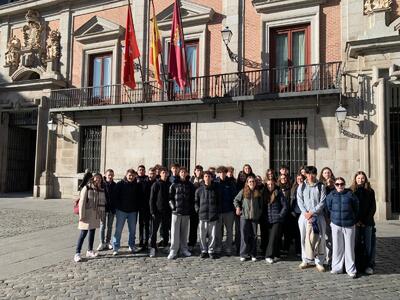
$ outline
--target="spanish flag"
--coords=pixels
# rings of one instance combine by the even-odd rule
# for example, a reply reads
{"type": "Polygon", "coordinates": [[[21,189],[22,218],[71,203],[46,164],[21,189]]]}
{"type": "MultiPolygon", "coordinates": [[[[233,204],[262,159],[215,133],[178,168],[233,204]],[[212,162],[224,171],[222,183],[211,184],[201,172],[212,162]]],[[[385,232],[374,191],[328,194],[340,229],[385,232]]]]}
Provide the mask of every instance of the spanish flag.
{"type": "Polygon", "coordinates": [[[159,53],[161,56],[162,50],[160,36],[160,35],[157,23],[155,12],[154,2],[152,1],[153,12],[153,16],[151,26],[151,36],[150,57],[150,64],[153,65],[154,75],[159,85],[163,85],[160,77],[160,72],[159,53]]]}

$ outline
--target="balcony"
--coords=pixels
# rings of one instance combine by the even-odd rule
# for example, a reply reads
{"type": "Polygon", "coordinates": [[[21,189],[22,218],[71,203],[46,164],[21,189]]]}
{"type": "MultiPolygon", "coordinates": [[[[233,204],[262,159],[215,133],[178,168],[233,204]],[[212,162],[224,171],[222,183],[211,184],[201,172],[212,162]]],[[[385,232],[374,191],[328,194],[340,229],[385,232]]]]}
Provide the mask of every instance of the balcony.
{"type": "Polygon", "coordinates": [[[314,95],[340,93],[341,75],[341,62],[332,62],[330,63],[316,64],[291,67],[272,68],[234,73],[230,73],[193,77],[190,81],[191,85],[184,90],[178,89],[173,82],[166,82],[162,88],[155,82],[138,83],[137,88],[133,90],[121,84],[116,85],[53,90],[50,97],[50,107],[52,111],[120,108],[136,106],[142,107],[147,106],[179,105],[209,103],[216,103],[251,100],[262,100],[314,95]]]}

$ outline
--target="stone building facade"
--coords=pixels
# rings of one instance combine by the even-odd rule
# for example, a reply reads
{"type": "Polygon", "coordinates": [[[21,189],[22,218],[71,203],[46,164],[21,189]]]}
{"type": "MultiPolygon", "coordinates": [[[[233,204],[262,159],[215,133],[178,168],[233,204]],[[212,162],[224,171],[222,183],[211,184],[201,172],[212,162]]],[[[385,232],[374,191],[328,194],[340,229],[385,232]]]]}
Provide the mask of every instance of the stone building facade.
{"type": "MultiPolygon", "coordinates": [[[[149,0],[132,1],[132,10],[145,80],[134,92],[121,85],[122,75],[127,1],[108,0],[90,1],[30,0],[0,5],[0,138],[0,192],[17,190],[17,180],[26,177],[26,189],[32,189],[35,197],[72,197],[76,192],[85,167],[99,172],[112,167],[120,179],[127,168],[178,161],[192,171],[197,163],[205,166],[232,165],[238,172],[245,163],[249,163],[257,174],[264,176],[266,169],[288,164],[294,174],[302,164],[316,165],[318,169],[328,166],[350,184],[356,171],[364,170],[370,178],[377,195],[378,210],[377,219],[397,218],[400,211],[399,120],[398,66],[399,52],[399,1],[341,0],[190,0],[180,0],[192,87],[180,92],[172,83],[161,87],[154,83],[153,70],[149,63],[149,21],[152,16],[149,0]],[[347,119],[339,126],[334,113],[340,104],[347,109],[347,119]],[[233,34],[226,46],[220,33],[226,26],[233,34]],[[56,126],[55,131],[46,130],[49,119],[56,126]],[[21,157],[27,162],[20,165],[21,157]]],[[[164,61],[168,55],[173,0],[162,0],[154,2],[162,40],[164,61]]]]}

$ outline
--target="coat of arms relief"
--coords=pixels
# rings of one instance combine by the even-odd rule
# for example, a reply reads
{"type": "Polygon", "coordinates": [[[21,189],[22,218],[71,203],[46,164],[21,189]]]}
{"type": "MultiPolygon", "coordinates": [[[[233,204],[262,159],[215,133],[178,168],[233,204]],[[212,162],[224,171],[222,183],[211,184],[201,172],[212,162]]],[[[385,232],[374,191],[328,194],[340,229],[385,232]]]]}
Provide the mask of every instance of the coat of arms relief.
{"type": "Polygon", "coordinates": [[[7,46],[7,51],[5,55],[5,66],[9,68],[11,77],[13,78],[12,74],[18,73],[28,69],[40,74],[41,75],[45,74],[53,78],[52,74],[54,75],[59,74],[59,63],[61,55],[61,47],[60,43],[61,37],[59,30],[50,30],[38,12],[30,9],[25,16],[27,24],[23,26],[23,44],[17,36],[12,36],[7,46]]]}
{"type": "Polygon", "coordinates": [[[364,13],[368,15],[378,11],[382,11],[391,10],[391,8],[392,0],[365,0],[364,3],[364,13]]]}

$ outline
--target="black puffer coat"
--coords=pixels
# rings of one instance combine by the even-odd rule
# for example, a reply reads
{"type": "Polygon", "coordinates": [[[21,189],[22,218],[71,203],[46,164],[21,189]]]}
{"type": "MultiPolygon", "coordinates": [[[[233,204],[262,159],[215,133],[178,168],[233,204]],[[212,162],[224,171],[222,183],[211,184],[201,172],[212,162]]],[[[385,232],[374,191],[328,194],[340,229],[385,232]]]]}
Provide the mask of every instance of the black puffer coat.
{"type": "Polygon", "coordinates": [[[196,191],[195,196],[195,208],[199,215],[199,220],[212,222],[218,220],[221,209],[221,202],[220,191],[217,185],[213,183],[207,187],[203,182],[196,191]]]}
{"type": "Polygon", "coordinates": [[[195,189],[193,184],[188,180],[183,181],[180,179],[174,183],[170,186],[169,197],[172,208],[172,213],[178,215],[191,215],[194,211],[194,203],[195,189]]]}
{"type": "Polygon", "coordinates": [[[266,188],[264,189],[263,200],[264,198],[263,204],[264,202],[263,211],[263,215],[266,219],[267,223],[272,224],[279,223],[283,223],[288,210],[287,206],[287,202],[281,190],[277,187],[271,192],[266,188]],[[268,194],[273,194],[275,195],[275,199],[272,203],[268,201],[268,194]]]}

